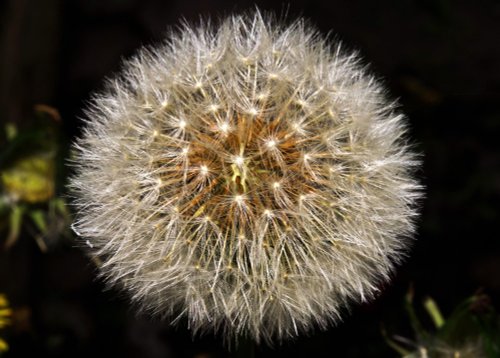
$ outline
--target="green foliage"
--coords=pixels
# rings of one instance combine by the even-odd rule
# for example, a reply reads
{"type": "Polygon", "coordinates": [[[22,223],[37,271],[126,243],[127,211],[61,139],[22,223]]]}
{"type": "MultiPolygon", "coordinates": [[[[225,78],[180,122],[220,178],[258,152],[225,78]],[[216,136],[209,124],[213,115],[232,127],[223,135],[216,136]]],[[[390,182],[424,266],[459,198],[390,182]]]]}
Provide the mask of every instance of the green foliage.
{"type": "Polygon", "coordinates": [[[417,314],[413,300],[415,298],[411,287],[405,299],[405,306],[414,334],[414,339],[409,339],[396,335],[390,337],[383,331],[384,337],[388,345],[399,353],[403,358],[459,358],[493,358],[500,357],[500,317],[492,306],[488,297],[484,294],[478,293],[460,303],[445,320],[436,302],[431,298],[426,298],[423,302],[423,307],[433,325],[432,329],[425,327],[417,314]]]}
{"type": "Polygon", "coordinates": [[[40,105],[35,107],[35,115],[29,127],[20,129],[12,123],[5,124],[4,135],[0,139],[2,146],[0,153],[0,231],[6,232],[5,239],[0,245],[7,249],[15,244],[24,228],[31,232],[41,250],[46,251],[48,246],[46,241],[58,237],[69,225],[69,214],[63,199],[57,196],[56,170],[61,159],[59,145],[60,141],[58,127],[60,116],[56,110],[48,106],[40,105]]]}

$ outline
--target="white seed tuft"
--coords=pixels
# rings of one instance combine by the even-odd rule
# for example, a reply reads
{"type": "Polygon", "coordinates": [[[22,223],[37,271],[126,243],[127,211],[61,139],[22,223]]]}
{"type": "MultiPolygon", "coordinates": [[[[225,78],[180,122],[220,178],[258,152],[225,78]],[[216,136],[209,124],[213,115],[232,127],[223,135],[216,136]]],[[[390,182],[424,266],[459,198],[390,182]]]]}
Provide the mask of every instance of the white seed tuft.
{"type": "Polygon", "coordinates": [[[204,175],[208,174],[209,170],[207,166],[205,165],[201,165],[200,168],[200,172],[204,175]]]}
{"type": "Polygon", "coordinates": [[[246,160],[241,156],[235,156],[234,161],[235,164],[239,166],[242,166],[244,164],[244,160],[246,160]]]}
{"type": "Polygon", "coordinates": [[[203,24],[196,28],[185,27],[159,47],[141,50],[87,109],[88,123],[76,145],[76,173],[71,182],[78,214],[73,226],[92,256],[101,260],[100,274],[111,285],[121,286],[142,309],[169,319],[186,317],[193,332],[220,331],[230,340],[242,335],[270,342],[283,340],[315,327],[324,328],[337,321],[347,304],[372,299],[408,250],[421,189],[413,174],[419,163],[405,141],[406,119],[384,95],[385,89],[360,65],[357,55],[344,51],[339,43],[329,43],[299,20],[287,27],[257,12],[244,16],[232,16],[215,28],[203,24]]]}

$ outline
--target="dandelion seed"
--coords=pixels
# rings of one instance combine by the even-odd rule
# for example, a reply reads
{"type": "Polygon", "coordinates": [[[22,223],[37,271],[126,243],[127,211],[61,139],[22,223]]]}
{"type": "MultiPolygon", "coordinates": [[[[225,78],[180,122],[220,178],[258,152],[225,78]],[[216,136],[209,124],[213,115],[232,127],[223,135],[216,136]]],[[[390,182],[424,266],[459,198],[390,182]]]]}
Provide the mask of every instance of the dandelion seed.
{"type": "Polygon", "coordinates": [[[268,98],[268,93],[261,93],[257,95],[257,98],[259,101],[263,101],[268,98]]]}
{"type": "Polygon", "coordinates": [[[234,163],[239,166],[242,166],[244,164],[244,160],[246,160],[241,156],[236,156],[234,160],[234,163]]]}
{"type": "Polygon", "coordinates": [[[305,107],[307,106],[307,102],[301,99],[300,99],[296,101],[296,104],[301,107],[305,107]]]}
{"type": "Polygon", "coordinates": [[[228,123],[222,123],[219,127],[221,132],[226,133],[228,132],[230,127],[228,123]]]}
{"type": "Polygon", "coordinates": [[[258,109],[257,109],[253,107],[248,110],[248,114],[253,115],[251,116],[255,116],[259,113],[258,109]]]}
{"type": "Polygon", "coordinates": [[[273,148],[275,147],[277,143],[276,141],[271,139],[272,140],[268,140],[266,143],[266,146],[269,148],[273,148]]]}
{"type": "Polygon", "coordinates": [[[73,228],[87,246],[89,254],[103,262],[99,275],[110,284],[123,288],[142,309],[170,320],[185,315],[193,332],[220,331],[229,341],[244,334],[258,341],[277,342],[337,322],[346,305],[373,298],[407,251],[414,225],[421,188],[413,176],[419,162],[406,143],[406,119],[385,96],[385,89],[360,65],[357,56],[322,38],[300,20],[286,27],[258,12],[242,16],[232,16],[216,27],[184,28],[165,45],[140,51],[105,91],[98,95],[88,110],[88,124],[76,146],[75,175],[71,180],[77,214],[73,228]],[[161,103],[144,99],[169,98],[161,103]]]}
{"type": "Polygon", "coordinates": [[[234,201],[239,204],[241,204],[242,203],[244,199],[242,195],[237,195],[234,197],[234,201]]]}
{"type": "Polygon", "coordinates": [[[204,175],[208,174],[209,171],[207,166],[205,165],[201,165],[200,167],[200,171],[202,175],[204,175]]]}

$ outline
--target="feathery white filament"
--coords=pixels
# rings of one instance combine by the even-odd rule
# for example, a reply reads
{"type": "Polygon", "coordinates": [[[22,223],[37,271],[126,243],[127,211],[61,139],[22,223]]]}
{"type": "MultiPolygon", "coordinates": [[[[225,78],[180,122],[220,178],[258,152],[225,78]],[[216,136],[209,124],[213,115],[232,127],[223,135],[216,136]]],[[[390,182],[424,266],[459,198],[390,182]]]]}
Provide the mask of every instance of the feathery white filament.
{"type": "Polygon", "coordinates": [[[414,228],[415,202],[420,196],[419,185],[412,177],[417,162],[405,142],[405,119],[384,96],[384,89],[359,65],[357,56],[328,43],[299,21],[284,27],[257,12],[251,15],[230,17],[216,29],[205,25],[183,28],[160,47],[143,50],[125,65],[122,76],[110,82],[107,90],[97,96],[88,111],[88,125],[76,145],[76,173],[71,182],[78,210],[75,229],[87,244],[90,254],[101,259],[100,273],[111,284],[121,285],[144,309],[169,318],[186,316],[193,331],[220,330],[229,338],[247,334],[256,340],[282,340],[318,325],[321,329],[340,318],[340,310],[350,302],[373,298],[381,281],[386,280],[406,249],[414,228]]]}

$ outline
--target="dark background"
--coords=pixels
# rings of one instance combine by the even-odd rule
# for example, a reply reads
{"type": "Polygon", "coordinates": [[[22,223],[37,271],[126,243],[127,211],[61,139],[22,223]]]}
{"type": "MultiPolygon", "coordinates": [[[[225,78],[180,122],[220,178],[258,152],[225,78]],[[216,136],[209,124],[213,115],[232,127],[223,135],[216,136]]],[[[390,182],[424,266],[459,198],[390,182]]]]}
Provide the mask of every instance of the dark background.
{"type": "MultiPolygon", "coordinates": [[[[291,19],[302,14],[324,34],[335,33],[350,47],[358,49],[376,73],[384,79],[392,95],[399,100],[410,121],[410,134],[423,156],[423,168],[419,174],[426,188],[416,241],[409,257],[377,300],[364,306],[353,307],[339,326],[273,348],[257,347],[256,357],[392,357],[397,355],[385,345],[380,332],[381,324],[411,338],[402,306],[408,287],[413,283],[418,303],[426,294],[435,298],[446,316],[456,304],[480,289],[490,296],[494,305],[500,307],[500,248],[499,239],[500,159],[499,155],[500,127],[500,1],[404,0],[328,1],[304,0],[285,5],[280,1],[257,2],[260,8],[288,14],[291,19]]],[[[162,39],[166,29],[184,19],[195,22],[202,15],[216,16],[253,8],[253,1],[218,1],[80,0],[11,0],[0,2],[0,122],[13,121],[22,127],[32,115],[33,105],[41,103],[58,108],[62,117],[63,146],[80,132],[82,109],[91,92],[101,88],[104,78],[119,70],[121,59],[128,57],[140,47],[162,39]]],[[[7,335],[12,348],[6,357],[83,357],[107,355],[121,357],[228,357],[217,337],[192,338],[185,327],[171,328],[168,323],[136,315],[123,296],[115,291],[103,291],[103,285],[95,279],[94,267],[72,240],[63,240],[45,253],[41,252],[26,232],[9,252],[0,252],[0,291],[8,294],[13,307],[28,312],[24,326],[12,328],[7,335]]]]}

